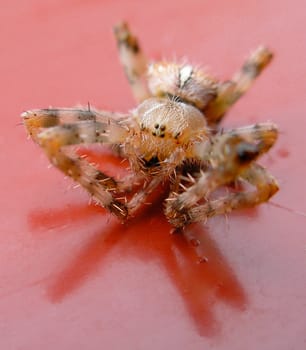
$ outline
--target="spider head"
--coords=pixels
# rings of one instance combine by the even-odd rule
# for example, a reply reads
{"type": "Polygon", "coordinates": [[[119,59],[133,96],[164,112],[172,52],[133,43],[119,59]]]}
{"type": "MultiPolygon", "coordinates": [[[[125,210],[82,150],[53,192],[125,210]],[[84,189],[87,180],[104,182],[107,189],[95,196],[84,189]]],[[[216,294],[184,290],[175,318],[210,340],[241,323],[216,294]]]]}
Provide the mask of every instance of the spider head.
{"type": "MultiPolygon", "coordinates": [[[[152,163],[151,159],[162,161],[170,157],[177,148],[181,148],[188,152],[188,150],[195,141],[202,140],[207,132],[206,123],[203,115],[199,110],[192,106],[182,102],[173,101],[168,98],[151,98],[141,103],[134,112],[135,118],[137,122],[139,131],[137,132],[138,142],[137,150],[139,158],[143,159],[148,164],[152,163]]],[[[158,163],[154,160],[154,164],[158,163]]]]}

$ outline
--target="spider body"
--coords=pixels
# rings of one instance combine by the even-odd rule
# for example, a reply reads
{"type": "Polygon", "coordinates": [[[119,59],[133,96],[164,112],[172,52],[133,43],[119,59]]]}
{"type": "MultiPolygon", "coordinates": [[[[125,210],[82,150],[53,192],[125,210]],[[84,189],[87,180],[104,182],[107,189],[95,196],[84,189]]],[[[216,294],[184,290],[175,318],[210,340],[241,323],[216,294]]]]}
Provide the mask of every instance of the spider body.
{"type": "Polygon", "coordinates": [[[256,162],[261,155],[269,150],[276,140],[278,134],[277,127],[272,123],[262,123],[225,131],[219,128],[219,124],[228,110],[248,89],[254,80],[271,60],[272,54],[267,48],[261,47],[254,51],[241,68],[230,81],[221,82],[211,77],[200,69],[188,64],[180,64],[162,61],[148,65],[136,38],[130,31],[126,24],[122,23],[115,27],[115,34],[119,50],[119,56],[134,95],[139,105],[128,114],[122,114],[90,109],[51,109],[26,111],[22,116],[29,134],[43,149],[49,158],[51,163],[86,189],[100,205],[104,207],[123,221],[134,215],[152,191],[162,182],[169,182],[170,192],[166,200],[164,212],[170,223],[176,228],[181,228],[192,222],[201,221],[218,214],[223,214],[238,208],[252,207],[268,200],[279,189],[275,178],[256,162]],[[115,145],[121,156],[129,160],[132,174],[124,181],[108,176],[75,152],[75,145],[98,143],[115,145]],[[219,188],[242,180],[254,186],[254,190],[240,191],[216,198],[213,194],[219,188]],[[133,195],[130,200],[126,200],[126,192],[132,190],[133,195]],[[142,187],[133,190],[135,184],[143,183],[142,187]]]}

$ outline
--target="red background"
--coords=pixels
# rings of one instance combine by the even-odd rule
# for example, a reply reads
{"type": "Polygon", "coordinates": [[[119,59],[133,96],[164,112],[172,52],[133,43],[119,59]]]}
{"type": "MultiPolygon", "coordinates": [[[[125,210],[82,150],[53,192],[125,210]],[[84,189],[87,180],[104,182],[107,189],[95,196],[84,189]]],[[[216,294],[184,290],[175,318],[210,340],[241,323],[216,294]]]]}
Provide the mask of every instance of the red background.
{"type": "MultiPolygon", "coordinates": [[[[281,131],[280,140],[263,162],[279,180],[281,189],[272,201],[295,210],[305,211],[305,161],[306,75],[305,2],[301,0],[159,1],[3,0],[0,13],[1,145],[0,300],[0,349],[244,349],[306,349],[306,254],[305,217],[267,204],[255,210],[242,211],[229,216],[228,220],[219,217],[195,228],[203,241],[207,263],[198,264],[193,249],[179,237],[169,235],[169,226],[160,214],[160,203],[126,226],[121,225],[102,209],[88,204],[88,196],[55,169],[48,169],[48,161],[40,149],[27,139],[18,115],[26,109],[53,106],[71,106],[89,103],[100,108],[125,112],[135,105],[119,64],[111,27],[120,20],[126,19],[139,37],[145,51],[152,59],[188,57],[192,63],[208,65],[215,75],[227,79],[238,68],[247,54],[259,44],[264,43],[271,47],[276,55],[273,63],[258,80],[252,90],[233,108],[225,122],[225,126],[235,126],[270,120],[278,124],[281,131]]],[[[104,169],[114,168],[114,163],[102,165],[104,169]]]]}

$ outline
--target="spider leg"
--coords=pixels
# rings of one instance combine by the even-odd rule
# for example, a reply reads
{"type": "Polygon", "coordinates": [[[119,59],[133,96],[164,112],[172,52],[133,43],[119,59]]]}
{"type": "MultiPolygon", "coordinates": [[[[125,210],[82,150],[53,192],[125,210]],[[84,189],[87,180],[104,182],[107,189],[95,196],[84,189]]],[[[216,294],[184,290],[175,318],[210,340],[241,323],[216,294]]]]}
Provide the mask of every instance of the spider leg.
{"type": "Polygon", "coordinates": [[[27,111],[21,114],[29,135],[33,140],[37,142],[37,136],[43,129],[63,125],[80,123],[86,121],[88,122],[87,126],[91,125],[92,128],[97,127],[96,133],[97,139],[95,140],[92,134],[92,140],[86,140],[90,143],[99,142],[106,142],[108,139],[108,143],[112,142],[117,139],[118,140],[123,139],[124,129],[119,124],[121,120],[127,119],[128,115],[103,111],[104,112],[88,109],[89,110],[78,108],[70,108],[60,109],[53,108],[49,109],[44,109],[27,111]],[[101,133],[104,129],[105,133],[101,133]],[[98,136],[103,139],[101,141],[98,136]]]}
{"type": "Polygon", "coordinates": [[[273,57],[272,53],[268,48],[260,46],[253,52],[245,62],[239,71],[233,76],[232,80],[220,84],[218,88],[217,97],[208,104],[208,106],[203,110],[209,124],[214,125],[218,124],[231,106],[241,97],[242,97],[251,86],[253,82],[259,75],[265,67],[269,64],[273,57]]]}
{"type": "Polygon", "coordinates": [[[273,123],[269,122],[263,122],[259,123],[234,129],[226,130],[226,137],[231,138],[238,136],[242,137],[245,141],[250,142],[260,143],[259,151],[259,155],[265,153],[273,146],[277,139],[278,135],[278,130],[277,126],[273,123]]]}
{"type": "Polygon", "coordinates": [[[141,102],[150,97],[150,94],[145,79],[145,74],[147,70],[147,61],[140,47],[137,39],[130,31],[127,23],[123,22],[118,24],[114,28],[114,32],[119,52],[119,57],[129,83],[133,94],[137,102],[141,102]]]}
{"type": "Polygon", "coordinates": [[[193,184],[180,194],[171,195],[167,200],[165,211],[166,215],[171,223],[177,227],[182,227],[191,222],[196,221],[203,220],[214,215],[227,212],[233,209],[245,207],[251,207],[268,200],[279,189],[276,181],[272,176],[267,173],[265,169],[254,163],[256,159],[273,145],[277,137],[277,129],[272,123],[262,123],[253,126],[235,129],[220,135],[216,135],[204,153],[202,159],[210,162],[211,165],[206,172],[201,172],[193,184]],[[218,188],[233,182],[239,178],[243,178],[251,184],[256,186],[256,190],[252,192],[241,192],[229,195],[223,198],[215,200],[207,199],[205,203],[197,206],[197,203],[204,198],[208,198],[218,188]]]}
{"type": "Polygon", "coordinates": [[[72,146],[83,144],[98,143],[120,143],[127,134],[127,130],[122,127],[115,121],[110,119],[106,116],[100,115],[98,119],[96,113],[89,111],[83,111],[67,110],[37,110],[25,112],[22,115],[25,124],[31,136],[43,149],[49,158],[51,163],[65,174],[73,179],[86,189],[98,202],[102,206],[106,208],[122,220],[126,219],[128,215],[128,211],[127,207],[112,195],[118,191],[118,183],[114,178],[110,177],[99,170],[85,159],[77,155],[76,151],[72,146]],[[77,119],[79,122],[74,123],[77,119]]]}
{"type": "Polygon", "coordinates": [[[147,198],[157,187],[162,181],[164,177],[154,177],[149,183],[144,185],[144,186],[139,192],[135,193],[135,194],[127,204],[128,212],[129,210],[129,215],[133,215],[140,208],[142,204],[144,204],[147,198]]]}
{"type": "Polygon", "coordinates": [[[240,175],[251,184],[255,186],[255,190],[245,192],[231,193],[221,198],[207,201],[205,204],[199,206],[195,206],[190,209],[186,215],[188,223],[199,221],[204,221],[213,216],[228,213],[235,209],[254,207],[269,200],[279,189],[277,182],[273,176],[267,172],[267,170],[256,163],[254,163],[240,175]]]}

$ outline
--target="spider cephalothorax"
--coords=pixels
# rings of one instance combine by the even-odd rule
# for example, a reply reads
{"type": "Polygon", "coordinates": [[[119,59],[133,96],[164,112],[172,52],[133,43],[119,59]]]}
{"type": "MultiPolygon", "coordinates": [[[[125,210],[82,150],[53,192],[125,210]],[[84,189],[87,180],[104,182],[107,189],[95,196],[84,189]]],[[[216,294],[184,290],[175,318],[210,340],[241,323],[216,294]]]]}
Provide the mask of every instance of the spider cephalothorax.
{"type": "Polygon", "coordinates": [[[128,114],[113,113],[89,109],[55,109],[33,110],[23,113],[24,122],[31,137],[44,149],[52,164],[81,185],[93,196],[98,203],[123,220],[131,217],[145,201],[149,194],[162,182],[169,182],[170,191],[165,202],[165,214],[170,223],[177,228],[183,227],[189,223],[204,220],[214,215],[226,213],[234,209],[255,206],[268,200],[278,189],[277,181],[255,161],[272,146],[277,138],[277,128],[273,123],[266,122],[230,130],[219,130],[219,124],[226,112],[247,90],[253,81],[270,61],[273,55],[267,48],[259,47],[247,60],[231,81],[221,82],[211,77],[200,69],[188,64],[180,64],[162,61],[148,65],[136,39],[123,22],[114,28],[119,50],[120,59],[135,97],[139,105],[128,114]],[[132,174],[126,181],[118,180],[103,173],[85,159],[77,155],[74,145],[99,143],[116,145],[117,153],[129,160],[132,174]],[[219,188],[238,181],[243,180],[254,186],[254,190],[231,192],[216,198],[213,194],[219,188]],[[134,183],[138,183],[131,199],[127,200],[124,192],[133,188],[134,183]]]}

